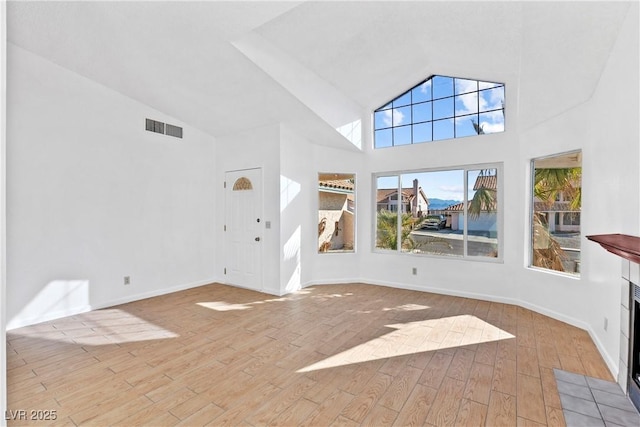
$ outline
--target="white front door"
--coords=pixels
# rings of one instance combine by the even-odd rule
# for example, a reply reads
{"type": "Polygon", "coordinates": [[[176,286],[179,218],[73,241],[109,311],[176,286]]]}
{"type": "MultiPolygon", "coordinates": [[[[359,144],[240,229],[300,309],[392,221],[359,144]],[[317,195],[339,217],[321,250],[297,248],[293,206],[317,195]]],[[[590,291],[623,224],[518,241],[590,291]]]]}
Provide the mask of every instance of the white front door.
{"type": "Polygon", "coordinates": [[[262,291],[262,232],[264,228],[262,214],[262,169],[248,169],[237,171],[230,171],[225,174],[225,221],[226,283],[259,291],[262,291]]]}

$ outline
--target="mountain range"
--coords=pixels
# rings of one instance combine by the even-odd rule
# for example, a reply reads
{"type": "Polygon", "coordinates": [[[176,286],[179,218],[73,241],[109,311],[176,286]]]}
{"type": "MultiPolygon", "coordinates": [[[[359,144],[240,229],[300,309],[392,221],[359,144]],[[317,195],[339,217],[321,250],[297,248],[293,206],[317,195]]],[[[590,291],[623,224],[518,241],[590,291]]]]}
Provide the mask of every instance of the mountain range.
{"type": "Polygon", "coordinates": [[[429,210],[439,210],[444,209],[449,206],[460,203],[462,201],[456,200],[450,200],[434,198],[429,198],[429,210]]]}

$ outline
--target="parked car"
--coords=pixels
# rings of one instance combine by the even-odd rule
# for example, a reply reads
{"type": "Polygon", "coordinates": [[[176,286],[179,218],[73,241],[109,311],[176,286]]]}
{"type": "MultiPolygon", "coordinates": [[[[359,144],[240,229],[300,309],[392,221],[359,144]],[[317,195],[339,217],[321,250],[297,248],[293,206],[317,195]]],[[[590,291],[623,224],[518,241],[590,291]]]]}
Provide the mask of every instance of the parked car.
{"type": "Polygon", "coordinates": [[[446,219],[444,215],[427,215],[426,219],[421,228],[426,229],[441,229],[445,228],[446,223],[446,219]]]}

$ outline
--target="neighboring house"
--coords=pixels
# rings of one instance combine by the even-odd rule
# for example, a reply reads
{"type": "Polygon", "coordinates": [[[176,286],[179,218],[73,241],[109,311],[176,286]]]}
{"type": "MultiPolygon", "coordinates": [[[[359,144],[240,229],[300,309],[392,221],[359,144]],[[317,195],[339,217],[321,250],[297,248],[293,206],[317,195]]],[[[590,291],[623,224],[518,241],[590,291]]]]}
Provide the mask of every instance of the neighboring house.
{"type": "Polygon", "coordinates": [[[354,184],[352,180],[324,180],[319,182],[319,200],[318,247],[320,252],[334,251],[338,250],[343,251],[349,251],[354,249],[354,184]]]}
{"type": "MultiPolygon", "coordinates": [[[[467,231],[478,231],[489,232],[490,235],[494,235],[497,231],[497,212],[495,207],[487,206],[483,205],[479,216],[469,216],[467,223],[467,231]]],[[[462,230],[464,226],[464,202],[449,206],[443,211],[447,218],[447,226],[450,225],[452,230],[462,230]]],[[[491,190],[497,190],[497,175],[480,175],[477,178],[473,188],[474,191],[483,188],[491,190]]]]}
{"type": "Polygon", "coordinates": [[[538,200],[534,200],[534,212],[542,214],[543,222],[548,225],[549,232],[553,233],[560,232],[580,232],[580,211],[571,208],[571,200],[565,200],[564,194],[560,193],[558,199],[551,204],[538,200]]]}
{"type": "Polygon", "coordinates": [[[413,217],[420,217],[428,212],[429,203],[427,198],[421,187],[419,187],[417,179],[414,179],[412,188],[402,188],[399,203],[398,188],[388,189],[377,189],[377,211],[385,210],[393,212],[397,212],[400,204],[402,214],[411,212],[413,217]]]}

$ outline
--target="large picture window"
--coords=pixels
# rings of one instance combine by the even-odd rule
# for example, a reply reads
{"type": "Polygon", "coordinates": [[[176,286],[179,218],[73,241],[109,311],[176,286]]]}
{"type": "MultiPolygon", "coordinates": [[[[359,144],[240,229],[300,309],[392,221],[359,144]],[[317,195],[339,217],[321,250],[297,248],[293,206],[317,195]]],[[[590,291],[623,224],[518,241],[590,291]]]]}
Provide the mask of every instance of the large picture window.
{"type": "Polygon", "coordinates": [[[581,152],[577,151],[532,160],[531,265],[533,267],[560,272],[575,276],[580,276],[580,224],[582,183],[581,152]]]}
{"type": "Polygon", "coordinates": [[[390,174],[379,174],[375,176],[376,198],[376,250],[429,255],[494,259],[500,258],[501,220],[500,202],[501,196],[501,165],[491,164],[478,167],[464,167],[441,170],[410,171],[390,174]]]}
{"type": "Polygon", "coordinates": [[[412,144],[455,138],[500,132],[504,131],[504,112],[505,84],[435,75],[407,91],[388,103],[374,111],[374,147],[379,148],[412,144]]]}

